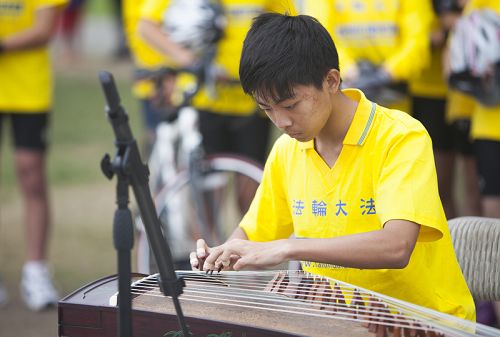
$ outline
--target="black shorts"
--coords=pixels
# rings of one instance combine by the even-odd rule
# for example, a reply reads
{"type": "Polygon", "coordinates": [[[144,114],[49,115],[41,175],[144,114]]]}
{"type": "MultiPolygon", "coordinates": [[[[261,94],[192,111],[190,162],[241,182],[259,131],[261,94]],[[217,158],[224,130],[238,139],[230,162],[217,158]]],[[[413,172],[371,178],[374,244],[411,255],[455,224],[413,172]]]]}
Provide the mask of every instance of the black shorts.
{"type": "Polygon", "coordinates": [[[478,172],[480,179],[480,184],[481,194],[487,196],[500,196],[500,141],[481,140],[480,139],[475,141],[475,146],[477,162],[478,172]]]}
{"type": "Polygon", "coordinates": [[[473,143],[470,138],[470,120],[464,119],[457,120],[451,124],[446,121],[446,100],[444,99],[417,97],[415,95],[412,99],[412,106],[413,116],[421,122],[427,130],[432,140],[434,149],[442,151],[456,151],[464,155],[474,155],[474,150],[473,143]]]}
{"type": "Polygon", "coordinates": [[[417,97],[413,96],[412,99],[412,112],[414,117],[422,123],[427,130],[432,140],[433,146],[435,149],[445,151],[451,151],[454,149],[453,134],[453,126],[447,123],[445,118],[446,106],[446,99],[440,99],[417,97]]]}
{"type": "Polygon", "coordinates": [[[9,117],[15,148],[18,149],[27,149],[37,151],[43,151],[47,148],[48,140],[48,133],[49,113],[6,113],[0,112],[0,135],[1,137],[2,126],[5,120],[9,117]]]}
{"type": "Polygon", "coordinates": [[[454,136],[454,142],[455,150],[461,154],[467,156],[471,156],[475,155],[474,143],[470,136],[471,123],[470,119],[457,119],[452,124],[454,136]]]}
{"type": "Polygon", "coordinates": [[[270,128],[270,122],[267,117],[261,116],[257,113],[247,116],[233,116],[214,113],[206,111],[200,111],[200,131],[202,135],[204,149],[207,154],[222,153],[229,153],[243,155],[260,163],[264,164],[267,157],[267,150],[270,128]]]}

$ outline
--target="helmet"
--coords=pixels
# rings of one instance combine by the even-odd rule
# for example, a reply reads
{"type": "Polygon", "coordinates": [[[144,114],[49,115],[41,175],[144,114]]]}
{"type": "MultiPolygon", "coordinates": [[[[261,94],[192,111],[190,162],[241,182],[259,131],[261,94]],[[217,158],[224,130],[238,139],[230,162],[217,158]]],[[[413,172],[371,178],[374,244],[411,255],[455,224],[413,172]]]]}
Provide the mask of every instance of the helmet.
{"type": "Polygon", "coordinates": [[[450,71],[449,84],[453,88],[473,96],[482,104],[488,106],[492,106],[500,104],[500,16],[496,13],[487,9],[474,11],[458,21],[450,42],[450,71]]]}
{"type": "Polygon", "coordinates": [[[218,0],[173,0],[166,10],[163,16],[164,29],[174,41],[181,44],[196,54],[202,54],[210,46],[215,44],[222,36],[225,25],[225,21],[222,7],[218,0]]]}

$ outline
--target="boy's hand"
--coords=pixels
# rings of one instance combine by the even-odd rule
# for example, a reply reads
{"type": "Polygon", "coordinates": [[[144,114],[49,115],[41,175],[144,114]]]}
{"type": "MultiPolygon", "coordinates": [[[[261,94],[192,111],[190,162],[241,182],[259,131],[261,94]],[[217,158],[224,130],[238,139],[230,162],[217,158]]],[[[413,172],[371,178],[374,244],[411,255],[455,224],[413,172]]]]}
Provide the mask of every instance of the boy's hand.
{"type": "Polygon", "coordinates": [[[252,269],[259,269],[273,267],[287,260],[287,253],[289,249],[288,240],[279,240],[267,242],[254,242],[247,240],[235,239],[227,242],[222,245],[209,249],[209,253],[206,257],[203,264],[202,270],[209,271],[231,270],[252,269]]]}

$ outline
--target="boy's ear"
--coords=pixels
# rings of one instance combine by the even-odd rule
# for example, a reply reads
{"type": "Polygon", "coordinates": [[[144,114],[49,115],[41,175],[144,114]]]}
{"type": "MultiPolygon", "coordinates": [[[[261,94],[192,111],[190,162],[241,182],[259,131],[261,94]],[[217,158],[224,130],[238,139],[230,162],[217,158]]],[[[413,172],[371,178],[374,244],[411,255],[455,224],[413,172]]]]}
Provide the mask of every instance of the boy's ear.
{"type": "Polygon", "coordinates": [[[339,90],[341,79],[340,72],[336,69],[330,69],[326,75],[325,79],[328,89],[335,93],[339,90]]]}

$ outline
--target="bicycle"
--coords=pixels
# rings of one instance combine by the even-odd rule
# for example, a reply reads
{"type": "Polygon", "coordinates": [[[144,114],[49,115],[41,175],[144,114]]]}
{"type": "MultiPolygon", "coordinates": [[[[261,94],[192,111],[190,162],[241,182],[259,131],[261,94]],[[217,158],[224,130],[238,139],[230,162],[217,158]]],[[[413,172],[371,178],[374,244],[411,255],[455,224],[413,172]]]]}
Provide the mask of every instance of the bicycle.
{"type": "MultiPolygon", "coordinates": [[[[197,126],[198,120],[198,112],[189,104],[202,85],[210,84],[214,79],[209,66],[213,54],[208,53],[196,68],[178,70],[164,69],[154,72],[145,72],[138,76],[157,77],[155,82],[161,84],[161,77],[182,72],[193,74],[196,80],[194,84],[185,88],[182,100],[174,109],[167,109],[157,130],[157,135],[148,164],[150,169],[150,185],[158,215],[162,224],[162,231],[168,241],[178,269],[189,268],[189,254],[198,238],[204,238],[210,246],[223,243],[234,229],[251,202],[262,177],[262,167],[252,160],[238,155],[218,154],[207,156],[203,153],[202,138],[197,126]]],[[[139,217],[135,223],[139,233],[137,243],[137,262],[138,272],[151,273],[155,266],[142,224],[139,217]]]]}

